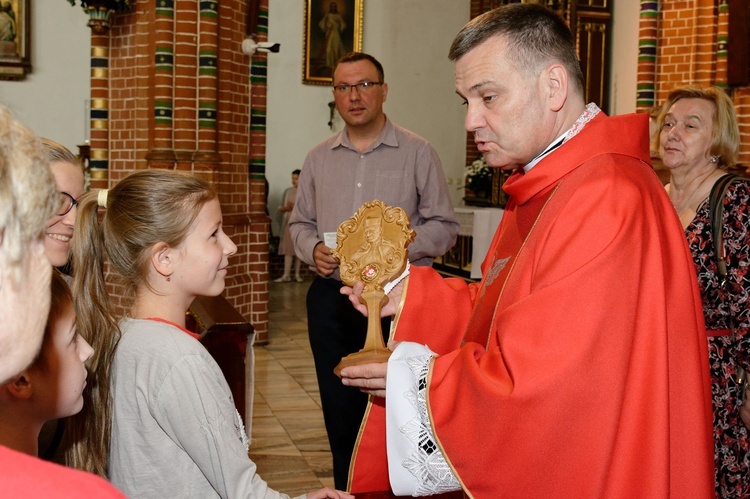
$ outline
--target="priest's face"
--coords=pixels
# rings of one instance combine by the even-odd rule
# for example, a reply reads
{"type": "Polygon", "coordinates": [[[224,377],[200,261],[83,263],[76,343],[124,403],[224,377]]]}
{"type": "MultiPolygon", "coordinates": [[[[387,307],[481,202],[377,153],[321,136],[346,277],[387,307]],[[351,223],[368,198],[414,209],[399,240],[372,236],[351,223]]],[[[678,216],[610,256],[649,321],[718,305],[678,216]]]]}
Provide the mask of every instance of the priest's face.
{"type": "Polygon", "coordinates": [[[526,164],[543,151],[548,144],[548,136],[538,132],[548,125],[551,116],[545,102],[541,75],[534,76],[528,71],[520,71],[512,62],[508,55],[508,48],[504,36],[499,35],[489,38],[456,61],[454,69],[457,94],[462,97],[467,108],[465,123],[466,130],[474,134],[474,139],[478,149],[484,156],[490,166],[509,170],[526,164]]]}

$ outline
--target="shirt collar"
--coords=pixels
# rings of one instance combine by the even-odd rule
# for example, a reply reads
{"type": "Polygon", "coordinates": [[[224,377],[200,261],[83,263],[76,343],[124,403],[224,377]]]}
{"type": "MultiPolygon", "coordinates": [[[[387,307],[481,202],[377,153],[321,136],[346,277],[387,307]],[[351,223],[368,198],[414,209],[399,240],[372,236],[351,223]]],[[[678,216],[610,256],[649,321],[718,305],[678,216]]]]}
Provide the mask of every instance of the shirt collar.
{"type": "Polygon", "coordinates": [[[145,319],[146,320],[154,321],[159,322],[170,325],[176,328],[192,337],[197,340],[200,340],[200,334],[195,333],[186,329],[186,328],[179,325],[171,321],[164,319],[156,317],[150,317],[145,319]]]}
{"type": "MultiPolygon", "coordinates": [[[[377,138],[373,143],[364,153],[367,153],[382,145],[380,144],[392,147],[398,147],[398,142],[395,127],[391,121],[385,116],[385,123],[377,138]]],[[[331,146],[331,149],[341,146],[357,151],[357,150],[352,144],[348,135],[348,127],[345,127],[339,134],[333,142],[331,146]]]]}

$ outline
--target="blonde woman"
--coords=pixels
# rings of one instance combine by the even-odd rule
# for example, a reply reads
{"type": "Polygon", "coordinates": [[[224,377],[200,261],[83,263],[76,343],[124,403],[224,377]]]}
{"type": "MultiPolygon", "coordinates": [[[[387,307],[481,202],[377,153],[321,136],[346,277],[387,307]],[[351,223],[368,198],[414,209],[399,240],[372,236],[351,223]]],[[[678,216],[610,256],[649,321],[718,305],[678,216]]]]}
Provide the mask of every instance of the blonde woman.
{"type": "Polygon", "coordinates": [[[54,214],[48,219],[45,234],[45,252],[51,264],[55,267],[63,267],[69,262],[70,250],[77,210],[77,199],[84,193],[84,176],[82,166],[79,159],[65,147],[58,143],[48,139],[42,139],[42,145],[49,161],[50,168],[54,177],[59,205],[54,214]]]}

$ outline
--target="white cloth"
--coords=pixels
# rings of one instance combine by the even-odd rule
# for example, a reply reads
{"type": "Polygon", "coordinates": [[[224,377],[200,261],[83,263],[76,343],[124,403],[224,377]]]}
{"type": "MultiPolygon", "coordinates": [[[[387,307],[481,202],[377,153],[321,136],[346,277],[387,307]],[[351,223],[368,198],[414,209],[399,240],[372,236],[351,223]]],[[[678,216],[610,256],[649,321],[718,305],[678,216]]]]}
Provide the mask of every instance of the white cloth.
{"type": "Polygon", "coordinates": [[[386,428],[389,477],[394,494],[400,495],[424,496],[462,489],[436,443],[431,429],[426,407],[425,378],[428,372],[430,360],[435,354],[426,346],[411,342],[400,342],[389,359],[386,392],[386,428]],[[401,387],[407,387],[406,391],[401,387]]]}

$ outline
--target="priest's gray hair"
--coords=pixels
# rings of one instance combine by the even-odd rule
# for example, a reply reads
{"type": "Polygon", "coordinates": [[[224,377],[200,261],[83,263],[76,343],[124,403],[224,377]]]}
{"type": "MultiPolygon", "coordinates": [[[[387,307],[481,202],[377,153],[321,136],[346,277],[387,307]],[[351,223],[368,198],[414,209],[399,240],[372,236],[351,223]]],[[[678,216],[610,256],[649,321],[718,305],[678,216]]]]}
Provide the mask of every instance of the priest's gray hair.
{"type": "Polygon", "coordinates": [[[456,36],[449,50],[449,59],[455,62],[479,45],[492,37],[499,36],[504,37],[508,44],[507,53],[514,67],[532,77],[538,76],[545,67],[554,62],[559,62],[565,67],[573,87],[583,97],[585,87],[584,78],[576,50],[575,38],[565,22],[559,15],[541,5],[525,3],[523,4],[511,4],[491,10],[471,20],[456,36]]]}

